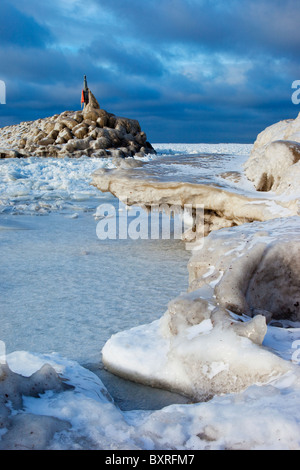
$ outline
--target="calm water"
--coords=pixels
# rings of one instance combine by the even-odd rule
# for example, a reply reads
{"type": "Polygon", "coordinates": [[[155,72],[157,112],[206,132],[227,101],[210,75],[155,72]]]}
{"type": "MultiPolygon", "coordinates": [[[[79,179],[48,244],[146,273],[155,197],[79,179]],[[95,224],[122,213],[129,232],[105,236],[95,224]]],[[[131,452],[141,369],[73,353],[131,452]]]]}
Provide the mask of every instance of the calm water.
{"type": "MultiPolygon", "coordinates": [[[[57,352],[63,356],[77,361],[97,372],[113,394],[119,395],[122,402],[129,384],[106,373],[101,366],[101,350],[107,339],[116,332],[149,322],[162,316],[170,300],[186,289],[188,280],[187,265],[189,256],[183,243],[177,240],[99,240],[96,234],[96,222],[91,212],[83,212],[75,219],[68,218],[61,214],[50,214],[46,216],[22,216],[0,215],[0,251],[1,255],[0,278],[0,308],[1,340],[5,342],[7,352],[22,350],[40,353],[57,352]],[[120,395],[120,381],[124,390],[120,395]]],[[[142,394],[143,400],[148,392],[136,386],[135,394],[142,394]]]]}

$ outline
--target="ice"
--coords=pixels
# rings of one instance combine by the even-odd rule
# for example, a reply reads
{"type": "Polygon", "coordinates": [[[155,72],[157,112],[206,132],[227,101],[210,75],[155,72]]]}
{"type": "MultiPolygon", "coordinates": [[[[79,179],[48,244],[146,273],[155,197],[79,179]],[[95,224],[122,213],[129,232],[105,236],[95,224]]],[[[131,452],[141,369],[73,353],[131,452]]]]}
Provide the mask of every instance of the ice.
{"type": "MultiPolygon", "coordinates": [[[[1,339],[6,350],[5,358],[12,373],[27,379],[46,366],[53,368],[61,379],[72,388],[64,390],[46,390],[37,396],[27,393],[22,398],[22,406],[6,402],[1,409],[7,425],[0,425],[0,444],[2,448],[63,449],[147,449],[151,450],[254,449],[299,449],[299,351],[300,325],[291,319],[278,317],[267,323],[261,312],[253,318],[216,311],[216,302],[222,303],[223,308],[234,300],[256,302],[251,295],[224,297],[222,291],[232,262],[239,263],[262,243],[273,244],[279,233],[283,242],[300,236],[297,218],[290,218],[290,226],[282,219],[278,224],[273,220],[256,235],[260,223],[220,230],[210,235],[205,249],[186,254],[182,242],[174,240],[98,240],[96,232],[95,210],[102,201],[117,205],[116,199],[90,185],[92,173],[100,167],[115,168],[112,160],[87,159],[67,160],[29,158],[25,160],[13,159],[0,162],[1,194],[0,234],[1,246],[1,339]],[[190,392],[189,398],[149,388],[110,376],[99,364],[102,346],[105,358],[125,377],[178,391],[190,392]],[[205,388],[195,388],[199,372],[205,388]],[[186,267],[189,258],[189,289],[186,267]],[[229,382],[235,371],[236,382],[229,382]]],[[[209,165],[213,168],[212,182],[238,193],[244,181],[236,175],[251,151],[251,146],[236,144],[155,144],[158,155],[148,156],[140,160],[159,166],[162,162],[166,177],[193,179],[203,177],[209,183],[209,165]],[[203,160],[192,175],[194,159],[202,156],[203,160]],[[174,167],[167,164],[175,156],[174,167]]],[[[270,204],[270,198],[262,194],[257,198],[270,204]]],[[[242,190],[253,192],[250,184],[242,190]]]]}
{"type": "MultiPolygon", "coordinates": [[[[121,168],[97,170],[93,175],[92,184],[102,192],[110,192],[115,195],[129,206],[133,205],[147,207],[162,206],[171,208],[176,207],[178,211],[183,211],[189,206],[194,208],[202,205],[204,212],[204,232],[206,236],[210,231],[256,221],[263,221],[282,216],[291,216],[298,213],[298,203],[293,198],[279,197],[276,193],[268,194],[257,190],[245,176],[243,166],[249,158],[249,147],[245,145],[242,153],[242,146],[238,146],[238,153],[234,155],[234,145],[222,146],[224,153],[203,153],[203,148],[200,144],[198,153],[169,155],[159,155],[137,168],[133,168],[125,171],[121,168]]],[[[193,242],[192,238],[196,233],[195,229],[186,232],[186,241],[193,242]]]]}
{"type": "MultiPolygon", "coordinates": [[[[20,364],[30,361],[32,371],[36,362],[36,371],[44,361],[58,371],[63,378],[75,388],[57,393],[46,392],[38,398],[23,396],[23,409],[21,413],[15,413],[15,418],[24,420],[23,424],[16,422],[13,430],[2,429],[1,435],[5,443],[15,444],[14,448],[22,448],[19,443],[28,443],[28,438],[32,449],[39,448],[42,439],[43,448],[53,450],[108,449],[153,450],[184,449],[192,451],[204,449],[212,450],[227,449],[243,450],[254,449],[295,450],[299,448],[299,409],[297,396],[299,392],[299,382],[294,374],[287,374],[280,379],[276,379],[266,386],[253,385],[240,394],[228,394],[206,402],[187,405],[172,405],[156,411],[138,411],[122,412],[114,404],[97,377],[76,363],[55,355],[45,356],[28,354],[22,358],[23,353],[19,353],[17,358],[15,354],[7,355],[8,363],[12,369],[18,364],[18,373],[22,372],[20,364]],[[32,425],[38,421],[42,426],[37,429],[43,435],[32,439],[32,425]]],[[[222,366],[217,363],[211,373],[217,373],[222,366]]]]}
{"type": "MultiPolygon", "coordinates": [[[[101,347],[112,334],[144,322],[145,318],[154,319],[161,315],[172,297],[187,286],[186,266],[189,258],[180,240],[99,240],[96,233],[97,223],[93,215],[97,211],[87,212],[81,211],[76,218],[53,212],[44,217],[1,215],[3,228],[0,232],[2,259],[0,268],[1,286],[1,339],[5,341],[8,352],[18,349],[44,353],[55,351],[83,363],[99,363],[101,347]],[[166,281],[169,285],[161,292],[161,283],[166,281]]],[[[117,201],[111,198],[110,202],[118,207],[117,201]]]]}
{"type": "MultiPolygon", "coordinates": [[[[196,401],[205,401],[214,395],[235,392],[240,392],[254,383],[268,383],[271,379],[289,371],[289,365],[270,352],[256,344],[238,331],[216,323],[213,328],[208,328],[207,324],[196,327],[189,326],[183,331],[173,336],[166,336],[166,327],[161,323],[155,322],[150,325],[140,327],[112,336],[102,350],[104,363],[111,371],[129,379],[150,385],[169,389],[187,396],[196,401]]],[[[209,319],[203,321],[208,323],[209,319]]]]}
{"type": "Polygon", "coordinates": [[[247,178],[252,181],[256,189],[260,191],[268,192],[272,191],[278,194],[281,200],[285,195],[285,200],[295,200],[296,205],[299,198],[299,182],[300,166],[299,162],[300,156],[300,140],[299,136],[300,122],[300,115],[295,119],[289,119],[278,122],[268,127],[259,134],[253,146],[250,157],[245,163],[244,167],[247,178]]]}
{"type": "Polygon", "coordinates": [[[235,143],[231,144],[225,143],[212,144],[200,143],[193,144],[189,143],[184,144],[184,143],[177,144],[171,143],[162,143],[158,144],[152,144],[157,153],[165,155],[179,155],[190,154],[190,155],[202,153],[213,154],[218,154],[222,155],[225,154],[238,156],[242,155],[249,154],[254,144],[239,144],[235,143]]]}
{"type": "Polygon", "coordinates": [[[60,159],[31,157],[27,159],[8,159],[0,161],[0,178],[1,182],[0,195],[0,213],[23,214],[27,215],[36,214],[46,214],[50,212],[76,209],[83,202],[101,198],[99,192],[89,185],[92,172],[101,167],[113,167],[112,158],[101,160],[94,158],[83,157],[78,159],[72,159],[68,158],[60,159]]]}

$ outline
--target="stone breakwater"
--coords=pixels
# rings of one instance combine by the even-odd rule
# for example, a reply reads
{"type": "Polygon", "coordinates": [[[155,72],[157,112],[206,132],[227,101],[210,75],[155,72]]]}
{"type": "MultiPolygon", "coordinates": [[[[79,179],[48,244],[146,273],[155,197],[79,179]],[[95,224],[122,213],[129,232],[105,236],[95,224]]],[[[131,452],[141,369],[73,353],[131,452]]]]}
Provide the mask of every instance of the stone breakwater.
{"type": "Polygon", "coordinates": [[[148,153],[156,153],[151,144],[147,141],[147,137],[137,120],[119,117],[100,108],[96,100],[92,98],[90,102],[82,111],[67,111],[47,118],[22,123],[2,128],[0,132],[0,158],[25,158],[29,156],[62,158],[67,157],[75,158],[86,156],[100,158],[113,156],[120,157],[131,157],[135,155],[142,156],[148,153]]]}

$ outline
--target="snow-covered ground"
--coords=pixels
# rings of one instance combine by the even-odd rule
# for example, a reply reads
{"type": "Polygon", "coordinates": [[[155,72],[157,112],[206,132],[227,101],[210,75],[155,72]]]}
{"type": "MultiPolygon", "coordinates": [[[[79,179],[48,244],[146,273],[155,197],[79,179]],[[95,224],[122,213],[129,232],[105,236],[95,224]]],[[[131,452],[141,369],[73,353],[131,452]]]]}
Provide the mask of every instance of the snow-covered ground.
{"type": "MultiPolygon", "coordinates": [[[[186,267],[190,255],[178,240],[113,240],[101,241],[96,237],[96,207],[104,201],[117,206],[118,202],[109,194],[102,194],[90,184],[92,172],[101,167],[113,167],[112,161],[86,158],[76,160],[31,158],[24,160],[13,159],[0,161],[0,190],[1,308],[0,312],[2,349],[11,370],[28,377],[48,362],[74,388],[60,393],[48,391],[38,397],[23,397],[23,408],[12,411],[16,415],[52,416],[66,422],[68,426],[46,441],[49,449],[174,449],[178,450],[223,449],[299,449],[299,382],[297,374],[290,372],[263,385],[254,384],[242,392],[217,396],[206,402],[190,403],[182,397],[131,384],[124,380],[115,381],[101,369],[101,350],[108,338],[119,331],[148,324],[150,333],[166,309],[168,301],[187,289],[188,274],[186,267]],[[116,400],[112,400],[107,391],[107,387],[116,400]]],[[[158,155],[146,157],[150,159],[201,153],[216,155],[218,172],[236,169],[248,158],[252,146],[239,144],[156,144],[158,155]]],[[[300,359],[298,354],[300,328],[280,328],[268,327],[265,344],[286,360],[297,365],[300,359]]],[[[40,445],[39,440],[22,441],[11,429],[1,428],[0,435],[7,448],[40,445]]],[[[193,166],[184,165],[176,170],[187,175],[193,166]]],[[[214,173],[218,186],[220,182],[218,175],[214,173]]]]}

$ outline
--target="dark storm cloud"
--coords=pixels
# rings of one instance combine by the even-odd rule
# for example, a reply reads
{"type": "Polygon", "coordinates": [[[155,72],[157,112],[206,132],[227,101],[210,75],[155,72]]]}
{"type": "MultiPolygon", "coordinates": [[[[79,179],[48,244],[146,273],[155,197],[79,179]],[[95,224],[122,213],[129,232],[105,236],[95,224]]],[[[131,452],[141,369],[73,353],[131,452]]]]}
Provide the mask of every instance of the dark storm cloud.
{"type": "Polygon", "coordinates": [[[0,34],[0,39],[1,47],[6,46],[17,45],[23,48],[29,47],[38,48],[43,47],[53,39],[49,31],[38,23],[31,17],[21,12],[9,2],[5,0],[1,0],[0,7],[0,19],[1,23],[0,34]]]}
{"type": "Polygon", "coordinates": [[[0,107],[0,126],[8,122],[45,116],[68,109],[78,109],[83,74],[87,74],[90,87],[95,93],[102,107],[108,111],[139,119],[151,141],[237,141],[252,142],[261,130],[277,120],[296,116],[299,111],[291,102],[291,83],[300,77],[299,63],[300,57],[300,6],[297,1],[263,0],[210,0],[113,0],[109,2],[102,0],[64,0],[48,2],[15,0],[9,2],[1,0],[0,9],[0,79],[7,81],[7,105],[0,107]]]}
{"type": "Polygon", "coordinates": [[[123,17],[131,31],[138,33],[139,37],[152,41],[155,45],[161,41],[165,44],[172,43],[187,43],[213,50],[220,51],[226,49],[241,51],[245,54],[260,51],[281,52],[289,55],[294,52],[299,57],[299,42],[300,38],[299,17],[299,6],[297,0],[226,0],[215,0],[211,1],[199,0],[155,0],[142,2],[135,0],[129,2],[118,0],[106,3],[101,0],[94,0],[98,4],[112,10],[116,16],[123,17]]]}

